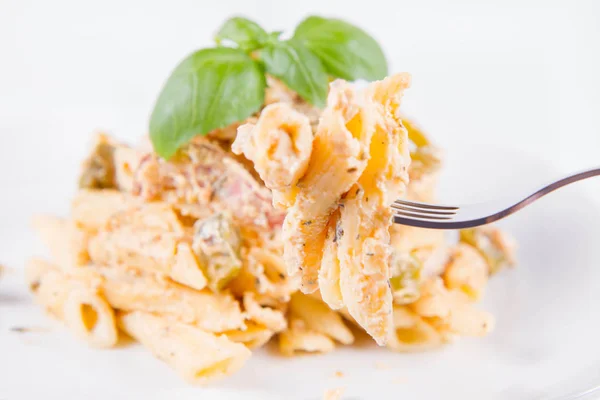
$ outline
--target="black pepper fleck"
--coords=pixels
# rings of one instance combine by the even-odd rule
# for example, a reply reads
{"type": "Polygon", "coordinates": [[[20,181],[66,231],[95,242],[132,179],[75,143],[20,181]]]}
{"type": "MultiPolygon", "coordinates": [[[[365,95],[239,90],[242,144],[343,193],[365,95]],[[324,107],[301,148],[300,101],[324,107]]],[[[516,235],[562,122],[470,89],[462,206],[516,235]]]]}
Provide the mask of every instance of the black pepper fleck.
{"type": "Polygon", "coordinates": [[[342,238],[344,234],[344,231],[341,225],[341,221],[338,220],[336,224],[335,235],[333,241],[335,243],[336,243],[338,239],[342,238]]]}
{"type": "Polygon", "coordinates": [[[349,173],[352,173],[357,171],[357,168],[355,167],[354,167],[347,169],[348,174],[349,173]]]}

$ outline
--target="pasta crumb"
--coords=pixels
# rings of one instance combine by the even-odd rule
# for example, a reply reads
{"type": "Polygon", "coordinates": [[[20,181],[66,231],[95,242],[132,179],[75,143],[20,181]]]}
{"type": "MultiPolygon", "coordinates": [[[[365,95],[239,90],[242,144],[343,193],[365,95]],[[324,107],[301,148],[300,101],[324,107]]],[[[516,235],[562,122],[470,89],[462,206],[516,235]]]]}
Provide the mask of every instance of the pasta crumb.
{"type": "Polygon", "coordinates": [[[323,398],[325,400],[340,400],[342,395],[344,391],[344,388],[339,387],[341,388],[327,389],[325,392],[323,398]]]}
{"type": "Polygon", "coordinates": [[[391,369],[391,366],[388,364],[384,362],[375,362],[375,368],[379,370],[384,370],[391,369]]]}

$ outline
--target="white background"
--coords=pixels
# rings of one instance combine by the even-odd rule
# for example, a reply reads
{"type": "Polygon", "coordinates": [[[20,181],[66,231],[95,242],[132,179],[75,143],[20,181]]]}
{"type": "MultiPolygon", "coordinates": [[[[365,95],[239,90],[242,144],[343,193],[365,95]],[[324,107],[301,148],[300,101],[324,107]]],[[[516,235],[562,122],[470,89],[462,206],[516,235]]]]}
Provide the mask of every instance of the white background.
{"type": "MultiPolygon", "coordinates": [[[[323,1],[198,0],[152,1],[41,1],[0,0],[0,137],[0,183],[25,185],[40,179],[50,184],[48,190],[58,183],[72,188],[78,164],[93,132],[103,129],[125,140],[136,141],[147,132],[148,116],[161,86],[176,63],[196,48],[211,45],[212,35],[225,18],[237,13],[251,17],[270,30],[289,29],[303,17],[314,13],[345,18],[365,28],[383,44],[392,71],[410,71],[413,75],[413,85],[406,97],[403,110],[416,118],[443,147],[468,146],[475,153],[483,146],[513,148],[554,165],[559,170],[568,172],[600,163],[600,126],[596,121],[600,106],[600,4],[596,1],[470,1],[323,1]]],[[[511,168],[509,160],[489,174],[499,174],[511,168]]],[[[39,198],[29,204],[40,208],[39,198]]]]}
{"type": "MultiPolygon", "coordinates": [[[[0,242],[0,262],[19,269],[26,255],[38,250],[26,223],[33,212],[67,212],[78,168],[93,131],[104,130],[133,143],[146,133],[148,117],[160,87],[178,61],[195,49],[210,45],[212,36],[224,18],[238,13],[253,18],[269,30],[289,29],[307,14],[342,17],[362,27],[379,40],[387,54],[392,71],[407,71],[413,74],[413,85],[404,100],[404,112],[415,117],[440,145],[447,149],[450,164],[459,152],[464,159],[459,184],[445,191],[458,202],[507,191],[514,176],[536,178],[545,168],[560,173],[600,165],[600,77],[600,2],[594,1],[470,1],[329,1],[325,0],[275,1],[246,0],[142,1],[41,1],[0,0],[0,242]],[[497,156],[493,162],[479,162],[487,153],[502,154],[507,149],[520,155],[518,164],[511,156],[497,156]],[[470,182],[471,176],[487,177],[485,181],[470,182]]],[[[600,204],[600,184],[596,181],[581,185],[590,202],[600,204]]],[[[105,367],[124,361],[114,353],[105,360],[105,367]]],[[[10,363],[3,362],[0,352],[0,382],[10,363]]],[[[7,329],[9,322],[0,313],[0,329],[7,329]]],[[[28,377],[21,375],[17,384],[24,385],[28,377]]],[[[12,299],[10,293],[0,297],[6,303],[12,299]]],[[[80,361],[73,357],[71,368],[80,361]]]]}

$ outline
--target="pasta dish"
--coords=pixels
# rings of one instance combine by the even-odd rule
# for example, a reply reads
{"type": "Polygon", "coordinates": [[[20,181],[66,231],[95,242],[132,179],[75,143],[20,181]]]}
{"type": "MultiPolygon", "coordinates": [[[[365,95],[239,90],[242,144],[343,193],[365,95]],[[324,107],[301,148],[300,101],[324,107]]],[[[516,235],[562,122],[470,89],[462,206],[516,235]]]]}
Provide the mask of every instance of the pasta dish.
{"type": "Polygon", "coordinates": [[[256,349],[275,339],[282,355],[333,352],[336,347],[352,345],[356,329],[363,329],[380,345],[401,353],[434,349],[463,336],[484,336],[494,328],[493,316],[474,305],[483,295],[489,276],[514,263],[514,242],[493,226],[461,231],[458,242],[449,241],[442,232],[392,224],[390,204],[398,197],[435,203],[437,181],[442,162],[441,152],[420,129],[400,113],[401,96],[411,83],[409,74],[396,74],[362,88],[343,80],[331,81],[326,106],[322,110],[310,105],[275,78],[269,76],[264,108],[250,118],[194,139],[168,160],[161,158],[147,145],[129,146],[100,134],[83,164],[78,192],[73,200],[69,217],[39,216],[32,222],[51,253],[51,261],[34,258],[27,265],[27,281],[39,304],[81,338],[98,347],[115,347],[121,332],[134,338],[191,382],[204,383],[231,374],[240,368],[256,349]]]}

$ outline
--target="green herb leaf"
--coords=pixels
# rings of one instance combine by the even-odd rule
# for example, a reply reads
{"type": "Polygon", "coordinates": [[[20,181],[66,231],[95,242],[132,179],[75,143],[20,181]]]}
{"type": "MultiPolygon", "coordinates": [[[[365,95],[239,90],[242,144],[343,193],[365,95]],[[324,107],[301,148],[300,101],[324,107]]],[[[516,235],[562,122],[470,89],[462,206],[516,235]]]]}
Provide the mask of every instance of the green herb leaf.
{"type": "Polygon", "coordinates": [[[293,40],[271,43],[264,48],[260,50],[259,55],[265,66],[266,71],[277,78],[281,79],[288,87],[296,92],[307,101],[318,107],[324,107],[326,99],[328,87],[328,76],[320,59],[301,43],[293,40]]]}
{"type": "Polygon", "coordinates": [[[298,25],[294,33],[293,39],[301,42],[320,58],[327,71],[330,75],[348,80],[364,79],[369,80],[376,80],[383,79],[387,74],[387,63],[383,51],[374,39],[364,31],[346,22],[336,19],[329,19],[316,16],[312,16],[307,18],[298,25]]]}
{"type": "Polygon", "coordinates": [[[241,17],[233,17],[226,21],[215,36],[215,40],[218,45],[224,40],[229,40],[234,42],[243,50],[248,52],[256,49],[260,47],[268,40],[269,36],[265,30],[256,23],[248,19],[241,17]]]}
{"type": "Polygon", "coordinates": [[[215,129],[227,126],[237,121],[241,121],[259,110],[264,101],[264,93],[266,85],[264,73],[259,63],[253,60],[240,49],[222,47],[199,50],[186,58],[175,69],[162,89],[150,118],[150,135],[155,151],[164,158],[169,158],[183,145],[197,135],[203,135],[215,129]]]}

